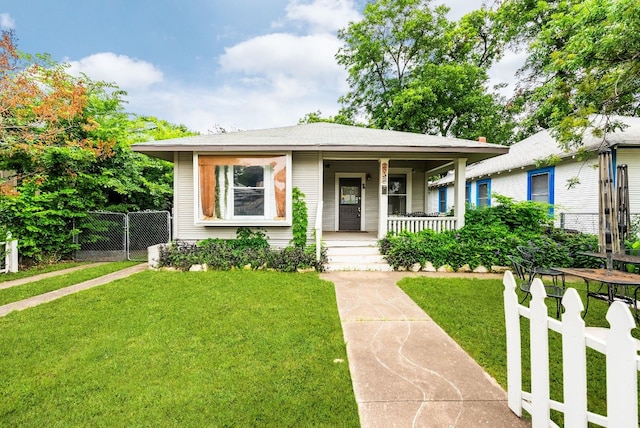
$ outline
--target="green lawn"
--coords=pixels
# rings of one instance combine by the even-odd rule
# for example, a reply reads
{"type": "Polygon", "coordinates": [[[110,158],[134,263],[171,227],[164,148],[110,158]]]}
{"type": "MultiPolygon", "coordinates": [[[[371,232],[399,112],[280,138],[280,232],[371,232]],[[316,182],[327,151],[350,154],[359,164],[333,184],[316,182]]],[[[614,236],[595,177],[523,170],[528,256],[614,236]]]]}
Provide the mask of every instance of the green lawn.
{"type": "Polygon", "coordinates": [[[0,306],[25,299],[89,280],[139,264],[140,262],[128,262],[115,262],[87,268],[72,272],[4,289],[0,289],[0,306]]]}
{"type": "MultiPolygon", "coordinates": [[[[415,277],[402,279],[398,285],[438,324],[492,376],[506,389],[507,385],[505,328],[502,280],[415,277]]],[[[595,351],[587,349],[588,401],[589,410],[606,415],[606,395],[605,358],[595,351]]],[[[550,330],[550,360],[551,394],[554,399],[562,401],[562,356],[560,335],[550,330]]],[[[587,326],[609,327],[605,316],[608,307],[606,303],[592,299],[585,320],[587,326]]],[[[524,388],[530,391],[528,323],[523,322],[523,378],[524,388]]],[[[578,289],[584,303],[585,298],[583,282],[566,284],[578,289]]],[[[549,316],[555,316],[555,301],[548,298],[549,316]]],[[[557,414],[553,416],[556,422],[561,422],[561,416],[557,414]]],[[[635,337],[640,337],[637,327],[632,332],[635,337]]]]}
{"type": "Polygon", "coordinates": [[[9,426],[329,426],[354,427],[359,425],[357,408],[352,389],[333,285],[319,279],[317,274],[288,274],[264,272],[206,272],[190,273],[145,271],[139,274],[46,304],[0,318],[0,425],[9,426]]]}

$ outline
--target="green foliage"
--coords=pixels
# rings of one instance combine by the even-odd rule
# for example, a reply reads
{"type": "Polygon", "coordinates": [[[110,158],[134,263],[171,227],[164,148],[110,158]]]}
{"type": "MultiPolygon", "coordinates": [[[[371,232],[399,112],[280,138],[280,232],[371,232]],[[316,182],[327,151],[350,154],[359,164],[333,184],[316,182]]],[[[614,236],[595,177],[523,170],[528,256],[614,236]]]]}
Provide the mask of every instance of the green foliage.
{"type": "Polygon", "coordinates": [[[488,69],[501,54],[502,36],[498,37],[500,27],[493,27],[493,12],[485,9],[473,12],[457,22],[449,22],[446,15],[449,9],[444,6],[432,6],[430,0],[377,0],[366,5],[363,20],[352,23],[337,34],[344,45],[337,54],[338,63],[345,67],[349,73],[350,91],[341,98],[342,108],[341,115],[350,118],[364,117],[372,127],[474,139],[484,136],[494,143],[510,143],[514,126],[511,105],[507,106],[504,99],[497,94],[488,92],[488,69]]]}
{"type": "Polygon", "coordinates": [[[496,22],[506,29],[505,36],[519,46],[528,48],[528,55],[524,68],[518,73],[521,77],[518,93],[526,107],[527,118],[522,124],[524,128],[550,128],[564,148],[582,146],[585,129],[592,127],[594,137],[604,140],[607,133],[620,129],[620,123],[612,116],[617,115],[637,116],[638,112],[638,96],[640,92],[640,59],[637,54],[640,43],[640,11],[637,0],[584,0],[550,1],[509,0],[502,3],[496,12],[496,22]],[[597,122],[592,121],[594,114],[603,115],[605,120],[597,122]]]}
{"type": "Polygon", "coordinates": [[[323,117],[321,110],[316,110],[318,111],[308,113],[302,118],[297,122],[300,124],[321,123],[319,122],[333,123],[345,125],[357,126],[360,125],[352,119],[341,112],[334,116],[323,117]]]}
{"type": "Polygon", "coordinates": [[[73,221],[86,216],[86,212],[90,207],[76,189],[62,187],[58,190],[41,193],[36,185],[23,185],[20,197],[0,196],[0,212],[2,212],[2,221],[7,229],[11,231],[14,238],[18,239],[20,257],[31,259],[37,263],[45,263],[56,262],[66,257],[79,246],[73,242],[74,233],[73,221]]]}
{"type": "Polygon", "coordinates": [[[307,236],[308,218],[307,207],[305,200],[304,201],[305,196],[298,187],[294,187],[292,193],[292,202],[293,220],[292,224],[293,236],[293,243],[295,247],[306,248],[307,236]]]}
{"type": "Polygon", "coordinates": [[[101,210],[122,212],[144,210],[169,210],[172,204],[173,168],[170,163],[132,152],[130,143],[192,135],[182,124],[177,126],[152,117],[138,117],[127,114],[123,108],[125,92],[110,83],[92,81],[85,76],[77,78],[66,74],[66,64],[55,64],[48,56],[21,56],[19,62],[11,45],[11,35],[4,32],[0,42],[0,77],[3,89],[0,100],[4,109],[0,123],[0,170],[16,171],[17,187],[0,186],[0,228],[10,230],[19,241],[19,255],[37,262],[56,261],[68,255],[78,247],[73,242],[73,221],[83,217],[86,210],[101,210]]]}
{"type": "Polygon", "coordinates": [[[247,228],[239,228],[237,232],[237,238],[231,240],[217,239],[207,239],[194,243],[182,241],[175,241],[169,246],[161,249],[159,264],[163,267],[175,267],[181,270],[188,270],[192,265],[205,264],[211,269],[218,270],[245,269],[272,269],[284,272],[294,272],[300,269],[313,268],[318,271],[323,271],[326,260],[326,249],[321,250],[321,261],[316,261],[315,246],[304,247],[296,246],[279,249],[270,247],[265,234],[261,230],[253,231],[247,228]]]}
{"type": "Polygon", "coordinates": [[[515,202],[509,198],[497,195],[498,204],[467,211],[465,219],[465,226],[459,230],[436,232],[428,229],[417,233],[404,231],[398,234],[390,234],[379,242],[381,252],[390,265],[396,268],[403,267],[408,268],[417,263],[423,266],[429,261],[436,267],[448,265],[455,269],[467,264],[472,268],[479,266],[510,266],[507,255],[518,254],[517,246],[528,246],[534,248],[539,258],[538,264],[545,267],[558,266],[570,266],[593,267],[598,264],[594,259],[576,254],[582,251],[596,251],[598,238],[594,235],[569,233],[553,229],[548,214],[548,205],[529,201],[515,202]]]}

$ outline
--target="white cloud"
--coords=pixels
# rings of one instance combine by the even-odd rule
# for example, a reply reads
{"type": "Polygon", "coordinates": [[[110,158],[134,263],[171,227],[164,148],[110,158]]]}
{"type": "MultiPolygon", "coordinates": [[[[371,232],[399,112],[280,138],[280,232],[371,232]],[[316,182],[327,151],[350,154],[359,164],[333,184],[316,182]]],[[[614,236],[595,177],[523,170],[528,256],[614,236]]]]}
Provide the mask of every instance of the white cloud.
{"type": "Polygon", "coordinates": [[[356,10],[356,6],[352,0],[315,0],[310,3],[303,3],[299,0],[291,0],[285,9],[287,13],[286,18],[289,21],[306,23],[310,28],[310,32],[329,32],[334,33],[339,29],[347,26],[351,22],[357,21],[362,18],[361,14],[356,10]]]}
{"type": "Polygon", "coordinates": [[[10,14],[6,13],[0,13],[0,28],[9,30],[10,29],[15,29],[15,21],[11,16],[10,14]]]}
{"type": "Polygon", "coordinates": [[[146,89],[152,85],[163,81],[163,73],[152,64],[141,60],[131,58],[125,55],[119,55],[109,52],[93,54],[78,61],[69,61],[70,67],[69,72],[76,75],[80,73],[84,73],[94,80],[100,80],[110,82],[115,82],[121,89],[128,90],[142,90],[146,89]]]}
{"type": "MultiPolygon", "coordinates": [[[[338,98],[348,91],[346,71],[336,63],[335,54],[342,45],[336,35],[336,29],[345,27],[350,22],[362,18],[355,0],[290,0],[285,10],[277,32],[259,35],[227,47],[218,59],[218,68],[210,71],[219,83],[211,85],[165,79],[161,70],[149,62],[113,53],[99,53],[70,63],[74,73],[83,72],[95,80],[113,81],[128,93],[126,110],[130,112],[158,117],[174,123],[181,123],[194,130],[205,133],[217,124],[228,129],[254,129],[293,125],[307,113],[321,109],[323,115],[334,115],[339,111],[338,98]]],[[[492,81],[501,80],[508,81],[508,72],[513,69],[515,58],[505,57],[504,63],[491,71],[492,81]]],[[[464,9],[452,0],[446,0],[456,9],[453,13],[462,14],[464,9]]],[[[220,34],[213,34],[213,39],[220,41],[220,34]]]]}
{"type": "Polygon", "coordinates": [[[345,90],[346,71],[337,64],[334,56],[341,45],[336,38],[327,34],[321,34],[305,36],[299,36],[283,33],[277,33],[258,37],[251,39],[226,49],[224,54],[220,58],[221,71],[225,73],[234,74],[238,73],[249,78],[248,82],[258,82],[262,87],[266,82],[274,89],[295,93],[299,96],[304,96],[328,86],[338,90],[345,90]]]}

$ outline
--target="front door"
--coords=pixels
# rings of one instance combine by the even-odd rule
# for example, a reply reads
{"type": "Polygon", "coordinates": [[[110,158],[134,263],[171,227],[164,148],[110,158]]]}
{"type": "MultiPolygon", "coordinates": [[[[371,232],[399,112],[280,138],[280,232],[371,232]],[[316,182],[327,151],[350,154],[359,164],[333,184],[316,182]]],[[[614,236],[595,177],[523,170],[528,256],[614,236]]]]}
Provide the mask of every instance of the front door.
{"type": "Polygon", "coordinates": [[[361,178],[340,178],[339,181],[339,231],[361,231],[361,194],[362,182],[361,178]]]}

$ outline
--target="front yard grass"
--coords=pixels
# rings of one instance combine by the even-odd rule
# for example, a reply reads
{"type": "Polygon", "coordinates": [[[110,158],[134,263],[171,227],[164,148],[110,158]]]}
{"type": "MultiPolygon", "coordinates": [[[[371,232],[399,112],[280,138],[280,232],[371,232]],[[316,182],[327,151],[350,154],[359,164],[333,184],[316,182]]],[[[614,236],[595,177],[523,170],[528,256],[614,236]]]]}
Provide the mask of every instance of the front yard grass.
{"type": "Polygon", "coordinates": [[[327,426],[355,427],[359,425],[357,407],[352,389],[333,285],[319,279],[318,274],[290,274],[245,271],[184,273],[146,271],[127,278],[0,318],[0,421],[7,426],[327,426]]]}
{"type": "MultiPolygon", "coordinates": [[[[502,280],[491,280],[460,278],[440,278],[415,277],[401,279],[399,286],[441,327],[506,390],[507,385],[506,346],[502,280]]],[[[587,374],[588,406],[589,410],[606,415],[606,394],[605,357],[593,350],[587,348],[587,374]]],[[[550,330],[550,389],[552,398],[562,402],[562,359],[561,336],[550,330]]],[[[605,315],[608,307],[605,302],[591,299],[585,322],[587,326],[608,327],[605,315]]],[[[530,392],[530,361],[528,320],[522,319],[522,332],[523,387],[530,392]]],[[[577,289],[585,304],[585,282],[567,283],[566,285],[577,289]]],[[[555,300],[546,299],[550,317],[555,317],[555,300]]],[[[552,411],[553,419],[562,426],[562,415],[552,411]]],[[[631,332],[636,338],[640,337],[638,327],[631,332]]],[[[528,307],[529,299],[523,304],[528,307]]]]}
{"type": "Polygon", "coordinates": [[[136,265],[141,262],[126,262],[115,262],[87,268],[53,277],[47,278],[32,282],[0,290],[0,306],[25,299],[86,281],[136,265]]]}

